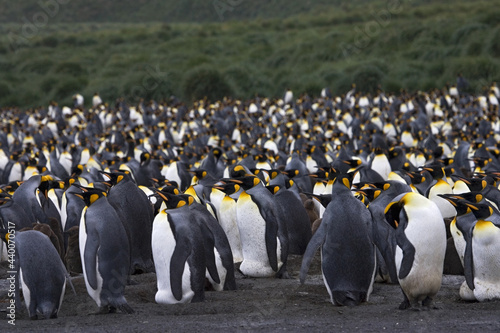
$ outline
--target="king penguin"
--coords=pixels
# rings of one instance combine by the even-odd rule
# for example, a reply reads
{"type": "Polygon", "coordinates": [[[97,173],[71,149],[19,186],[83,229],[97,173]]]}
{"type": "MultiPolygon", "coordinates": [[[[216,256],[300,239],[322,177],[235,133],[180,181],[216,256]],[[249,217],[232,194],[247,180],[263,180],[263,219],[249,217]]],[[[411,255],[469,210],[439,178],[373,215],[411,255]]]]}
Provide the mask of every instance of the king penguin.
{"type": "Polygon", "coordinates": [[[220,279],[216,273],[215,260],[206,260],[208,254],[200,225],[193,219],[188,206],[189,202],[179,196],[168,196],[160,196],[165,200],[153,222],[153,229],[151,243],[157,278],[157,286],[158,290],[155,297],[155,301],[160,304],[172,304],[204,301],[205,297],[204,291],[206,271],[212,272],[211,277],[214,281],[220,283],[220,279]]]}
{"type": "Polygon", "coordinates": [[[471,266],[469,270],[473,274],[472,278],[473,282],[473,294],[476,300],[481,302],[500,299],[500,262],[497,255],[500,250],[500,213],[488,204],[468,204],[477,220],[472,233],[472,258],[471,262],[464,261],[464,272],[466,264],[471,266]]]}
{"type": "Polygon", "coordinates": [[[45,319],[56,318],[60,309],[64,297],[66,285],[66,278],[69,277],[65,267],[49,238],[41,232],[32,230],[15,233],[16,254],[17,256],[16,264],[20,282],[30,319],[36,319],[39,312],[45,319]]]}
{"type": "Polygon", "coordinates": [[[131,263],[130,264],[131,274],[138,272],[149,272],[153,270],[152,253],[150,242],[152,230],[153,213],[153,209],[146,195],[134,182],[129,174],[125,172],[113,172],[109,173],[100,171],[109,178],[111,187],[109,191],[108,200],[120,217],[129,238],[131,263]]]}
{"type": "Polygon", "coordinates": [[[284,187],[277,185],[272,186],[268,186],[269,191],[274,194],[279,217],[285,221],[288,234],[289,254],[303,255],[312,236],[312,231],[309,217],[305,208],[301,201],[290,191],[284,187]]]}
{"type": "Polygon", "coordinates": [[[288,253],[288,237],[284,221],[278,217],[278,213],[273,195],[263,186],[258,177],[254,176],[247,176],[231,180],[238,183],[244,190],[240,195],[237,202],[237,222],[241,241],[243,256],[243,260],[239,269],[245,275],[253,277],[269,277],[274,275],[280,278],[285,278],[289,276],[286,270],[286,264],[288,253]]]}
{"type": "Polygon", "coordinates": [[[376,251],[371,237],[372,219],[370,213],[364,204],[353,196],[351,189],[354,173],[340,174],[335,178],[332,188],[332,199],[326,209],[320,226],[311,239],[304,255],[300,273],[300,282],[304,283],[306,275],[315,252],[321,247],[321,264],[324,282],[329,294],[332,304],[340,306],[344,305],[355,306],[368,300],[372,291],[376,270],[376,251]]]}
{"type": "Polygon", "coordinates": [[[82,211],[79,229],[79,244],[83,271],[87,292],[103,311],[115,312],[117,308],[126,313],[134,313],[133,309],[129,306],[124,296],[124,291],[130,267],[130,250],[126,232],[118,215],[107,199],[106,192],[95,188],[82,188],[83,194],[75,194],[85,201],[86,206],[82,211]]]}
{"type": "Polygon", "coordinates": [[[395,236],[396,243],[395,256],[396,271],[398,275],[398,279],[404,295],[404,299],[399,308],[407,309],[421,302],[423,306],[431,306],[433,299],[441,287],[444,260],[446,248],[446,231],[440,211],[436,204],[422,195],[412,192],[397,195],[388,205],[385,210],[387,222],[396,229],[395,236]]]}

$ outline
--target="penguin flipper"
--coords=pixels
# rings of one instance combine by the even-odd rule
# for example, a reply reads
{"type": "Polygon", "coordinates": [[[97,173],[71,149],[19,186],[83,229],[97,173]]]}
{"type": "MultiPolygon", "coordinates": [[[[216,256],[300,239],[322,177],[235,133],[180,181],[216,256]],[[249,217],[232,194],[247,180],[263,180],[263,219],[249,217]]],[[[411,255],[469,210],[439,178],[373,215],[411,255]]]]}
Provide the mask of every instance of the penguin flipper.
{"type": "Polygon", "coordinates": [[[170,263],[170,275],[171,287],[172,293],[176,299],[176,300],[181,301],[183,295],[182,290],[182,276],[184,271],[184,267],[190,253],[190,248],[185,239],[184,241],[178,240],[175,249],[172,255],[170,263]]]}
{"type": "Polygon", "coordinates": [[[201,225],[202,233],[205,237],[203,242],[204,244],[206,267],[212,279],[215,283],[220,284],[220,280],[216,264],[215,254],[214,253],[214,249],[215,243],[213,235],[210,229],[202,222],[199,224],[201,225]]]}
{"type": "Polygon", "coordinates": [[[97,274],[96,267],[97,253],[99,246],[99,241],[97,237],[88,234],[85,245],[84,252],[85,271],[88,283],[92,289],[97,290],[97,274]]]}
{"type": "Polygon", "coordinates": [[[309,243],[303,256],[300,272],[300,284],[304,284],[306,276],[308,271],[314,255],[318,249],[322,246],[326,238],[326,223],[321,223],[319,227],[314,234],[309,242],[309,243]]]}
{"type": "Polygon", "coordinates": [[[396,268],[395,261],[395,255],[394,251],[395,247],[395,239],[394,237],[395,231],[385,220],[375,218],[375,214],[370,210],[372,214],[373,222],[373,237],[374,243],[380,252],[387,267],[388,271],[391,281],[395,282],[398,281],[396,268]]]}
{"type": "Polygon", "coordinates": [[[474,290],[474,281],[473,262],[472,239],[471,235],[469,234],[464,234],[464,238],[466,239],[466,244],[464,256],[464,264],[463,262],[464,270],[464,274],[467,285],[471,290],[474,290]]]}
{"type": "Polygon", "coordinates": [[[266,214],[265,210],[261,209],[261,213],[264,217],[266,222],[265,231],[265,237],[266,249],[269,260],[270,265],[273,271],[277,272],[278,270],[277,245],[278,246],[277,242],[278,230],[278,222],[274,213],[266,214]]]}
{"type": "Polygon", "coordinates": [[[399,279],[403,279],[408,276],[412,268],[414,260],[415,254],[415,248],[407,238],[404,232],[404,227],[403,229],[401,225],[396,232],[396,237],[397,245],[401,248],[403,252],[403,256],[399,272],[399,279]]]}

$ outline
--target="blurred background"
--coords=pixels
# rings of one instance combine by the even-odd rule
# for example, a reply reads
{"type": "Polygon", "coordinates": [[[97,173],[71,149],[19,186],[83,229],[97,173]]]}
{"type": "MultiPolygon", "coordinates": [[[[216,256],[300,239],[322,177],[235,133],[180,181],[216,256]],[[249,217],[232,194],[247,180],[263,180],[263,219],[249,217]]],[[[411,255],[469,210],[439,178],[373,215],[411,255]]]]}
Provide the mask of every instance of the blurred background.
{"type": "Polygon", "coordinates": [[[447,84],[456,84],[459,73],[468,80],[470,93],[483,93],[482,89],[500,78],[500,1],[476,1],[374,0],[331,1],[321,0],[216,0],[166,1],[126,0],[26,0],[18,1],[0,0],[0,106],[36,107],[54,100],[61,105],[70,105],[74,94],[81,93],[89,104],[93,93],[98,92],[104,101],[111,103],[119,96],[136,103],[140,98],[162,101],[174,96],[187,103],[205,96],[214,101],[228,95],[238,98],[252,98],[256,96],[281,97],[288,87],[298,95],[305,93],[317,98],[324,87],[329,87],[333,95],[345,94],[355,82],[360,92],[373,93],[379,88],[389,92],[441,89],[447,84]]]}

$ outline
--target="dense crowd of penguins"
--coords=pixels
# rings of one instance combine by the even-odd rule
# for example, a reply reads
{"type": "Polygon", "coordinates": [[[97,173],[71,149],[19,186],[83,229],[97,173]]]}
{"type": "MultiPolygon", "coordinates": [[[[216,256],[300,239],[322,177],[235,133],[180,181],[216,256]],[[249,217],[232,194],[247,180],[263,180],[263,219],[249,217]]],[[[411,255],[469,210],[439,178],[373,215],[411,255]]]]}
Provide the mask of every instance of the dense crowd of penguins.
{"type": "Polygon", "coordinates": [[[103,102],[97,93],[92,99],[92,107],[85,107],[82,95],[75,95],[72,108],[51,103],[48,107],[25,110],[3,108],[0,126],[0,225],[4,242],[2,259],[16,262],[19,284],[30,317],[57,318],[69,275],[84,274],[87,291],[103,311],[134,312],[124,299],[124,290],[132,274],[155,271],[158,280],[156,301],[161,304],[202,301],[208,284],[215,290],[236,290],[235,268],[245,276],[289,278],[286,262],[289,254],[304,255],[299,279],[303,284],[314,253],[320,248],[324,281],[334,305],[356,305],[369,299],[375,280],[400,284],[405,298],[400,307],[430,306],[441,285],[443,271],[466,276],[459,295],[464,299],[481,301],[500,298],[500,219],[499,206],[500,152],[499,90],[494,82],[482,96],[462,93],[454,86],[429,92],[366,95],[352,90],[341,96],[333,96],[325,89],[317,100],[305,95],[295,98],[289,90],[282,99],[257,98],[245,101],[226,98],[212,104],[203,99],[188,107],[174,97],[164,103],[142,101],[133,106],[120,99],[113,106],[103,102]],[[15,258],[8,255],[7,243],[16,242],[15,258]]]}

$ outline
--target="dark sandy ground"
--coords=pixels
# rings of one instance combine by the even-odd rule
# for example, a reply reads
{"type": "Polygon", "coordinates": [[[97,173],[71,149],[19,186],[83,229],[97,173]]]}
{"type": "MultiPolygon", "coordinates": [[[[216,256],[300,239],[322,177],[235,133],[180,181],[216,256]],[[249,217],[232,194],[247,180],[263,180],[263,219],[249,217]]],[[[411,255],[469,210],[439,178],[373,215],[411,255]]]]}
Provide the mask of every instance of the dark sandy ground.
{"type": "MultiPolygon", "coordinates": [[[[459,287],[463,280],[463,276],[444,276],[442,287],[435,300],[436,310],[397,310],[402,298],[400,286],[376,283],[369,302],[353,308],[332,306],[322,279],[318,254],[311,266],[310,274],[304,285],[300,285],[298,277],[302,257],[292,255],[289,261],[289,268],[292,278],[288,280],[243,278],[241,274],[237,276],[238,291],[206,292],[206,302],[200,303],[164,306],[155,303],[156,284],[155,273],[132,276],[137,284],[126,287],[126,298],[135,311],[132,315],[121,314],[95,314],[98,308],[86,291],[83,276],[73,278],[77,296],[68,287],[58,319],[30,321],[25,308],[17,312],[16,327],[9,325],[6,319],[0,321],[0,332],[22,331],[31,332],[141,332],[145,331],[168,332],[184,331],[195,332],[293,331],[300,332],[350,332],[354,331],[371,332],[434,332],[438,331],[455,332],[473,331],[486,332],[500,331],[500,301],[482,303],[461,301],[458,294],[459,287]]],[[[7,299],[4,264],[0,274],[0,309],[4,319],[7,299]]]]}

